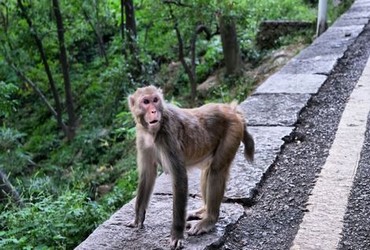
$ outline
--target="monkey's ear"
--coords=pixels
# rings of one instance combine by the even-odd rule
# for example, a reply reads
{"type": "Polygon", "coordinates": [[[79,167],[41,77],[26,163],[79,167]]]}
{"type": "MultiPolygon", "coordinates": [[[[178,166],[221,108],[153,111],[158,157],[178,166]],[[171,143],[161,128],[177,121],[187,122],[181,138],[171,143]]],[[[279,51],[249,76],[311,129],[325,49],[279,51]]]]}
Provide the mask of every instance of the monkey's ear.
{"type": "Polygon", "coordinates": [[[133,95],[130,95],[128,98],[128,102],[130,110],[132,111],[135,104],[135,99],[133,95]]]}
{"type": "Polygon", "coordinates": [[[161,88],[157,88],[157,90],[160,96],[161,95],[163,98],[163,92],[161,88]]]}

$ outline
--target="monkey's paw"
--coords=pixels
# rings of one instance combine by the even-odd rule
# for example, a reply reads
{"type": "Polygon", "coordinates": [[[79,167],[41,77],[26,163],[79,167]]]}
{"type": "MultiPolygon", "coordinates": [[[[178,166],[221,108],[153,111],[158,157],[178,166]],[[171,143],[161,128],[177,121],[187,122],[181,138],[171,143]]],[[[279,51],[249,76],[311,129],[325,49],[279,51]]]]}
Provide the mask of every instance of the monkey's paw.
{"type": "Polygon", "coordinates": [[[203,207],[200,208],[195,210],[193,210],[188,212],[186,220],[188,221],[195,220],[200,220],[204,218],[205,217],[206,209],[203,207]]]}
{"type": "Polygon", "coordinates": [[[171,250],[175,250],[182,249],[183,247],[183,239],[179,239],[177,238],[171,237],[170,244],[171,250]]]}
{"type": "Polygon", "coordinates": [[[134,220],[135,221],[130,222],[124,225],[127,227],[140,229],[144,228],[144,227],[143,223],[139,223],[134,220]]]}
{"type": "Polygon", "coordinates": [[[191,221],[187,222],[187,228],[189,228],[187,232],[188,232],[189,235],[198,235],[210,232],[215,226],[215,223],[209,220],[205,219],[206,220],[196,221],[191,221]]]}

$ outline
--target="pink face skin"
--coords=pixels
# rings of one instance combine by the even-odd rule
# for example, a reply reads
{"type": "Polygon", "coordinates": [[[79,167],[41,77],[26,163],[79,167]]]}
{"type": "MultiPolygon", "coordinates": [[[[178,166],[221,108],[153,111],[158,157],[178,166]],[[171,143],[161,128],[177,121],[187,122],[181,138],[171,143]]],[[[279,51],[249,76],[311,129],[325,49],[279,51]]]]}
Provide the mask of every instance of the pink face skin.
{"type": "Polygon", "coordinates": [[[140,106],[145,112],[144,119],[145,117],[145,122],[147,123],[148,127],[149,130],[154,132],[158,127],[159,129],[159,123],[161,119],[161,99],[156,95],[146,95],[141,99],[140,106]]]}

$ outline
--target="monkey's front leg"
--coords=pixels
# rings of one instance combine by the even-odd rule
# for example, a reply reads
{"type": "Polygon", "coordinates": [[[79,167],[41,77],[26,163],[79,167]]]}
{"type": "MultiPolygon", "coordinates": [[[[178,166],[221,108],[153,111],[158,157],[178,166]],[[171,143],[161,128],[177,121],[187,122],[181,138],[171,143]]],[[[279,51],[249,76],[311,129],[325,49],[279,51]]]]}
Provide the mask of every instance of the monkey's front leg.
{"type": "Polygon", "coordinates": [[[138,150],[137,161],[138,161],[139,181],[137,192],[136,202],[135,207],[135,217],[134,221],[128,224],[127,226],[132,227],[143,228],[143,225],[145,218],[146,211],[150,198],[155,183],[157,172],[157,166],[154,160],[154,152],[150,150],[138,150]]]}
{"type": "Polygon", "coordinates": [[[188,186],[187,175],[185,167],[177,162],[177,164],[173,166],[171,171],[172,175],[173,187],[173,220],[171,232],[171,236],[170,243],[171,249],[178,249],[182,248],[183,241],[184,237],[186,211],[188,190],[188,186]]]}

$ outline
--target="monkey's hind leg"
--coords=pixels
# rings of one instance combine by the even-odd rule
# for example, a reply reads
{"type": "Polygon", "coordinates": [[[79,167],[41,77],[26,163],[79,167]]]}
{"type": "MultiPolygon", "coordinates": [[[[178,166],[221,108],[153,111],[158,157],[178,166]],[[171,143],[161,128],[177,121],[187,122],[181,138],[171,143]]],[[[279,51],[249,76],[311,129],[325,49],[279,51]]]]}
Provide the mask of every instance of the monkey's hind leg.
{"type": "MultiPolygon", "coordinates": [[[[200,208],[193,210],[189,211],[187,215],[187,221],[198,220],[200,220],[204,218],[206,213],[206,197],[207,183],[207,179],[209,170],[209,166],[205,166],[207,167],[204,169],[202,169],[201,176],[201,191],[203,204],[200,208]]],[[[191,226],[192,225],[188,223],[186,228],[190,228],[191,226]]]]}
{"type": "Polygon", "coordinates": [[[219,210],[221,202],[223,197],[226,180],[224,177],[225,174],[219,172],[211,169],[208,176],[207,181],[207,191],[206,208],[205,213],[202,214],[203,218],[199,221],[188,221],[188,227],[191,227],[188,231],[188,235],[197,235],[209,232],[214,228],[216,223],[219,216],[219,210]]]}
{"type": "Polygon", "coordinates": [[[223,198],[230,167],[232,161],[239,146],[239,142],[229,142],[225,139],[219,146],[217,150],[213,160],[209,168],[207,173],[205,182],[206,188],[205,192],[206,194],[205,201],[206,208],[206,212],[203,218],[199,221],[190,221],[191,227],[188,231],[188,235],[197,235],[211,231],[214,228],[219,216],[219,212],[221,203],[223,198]]]}

